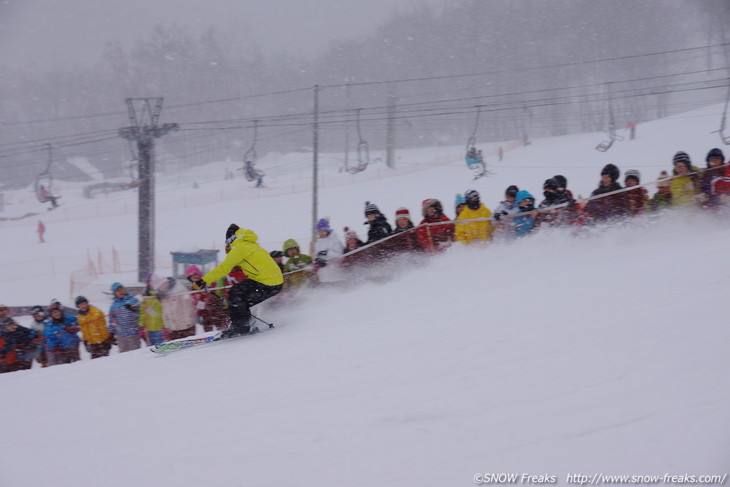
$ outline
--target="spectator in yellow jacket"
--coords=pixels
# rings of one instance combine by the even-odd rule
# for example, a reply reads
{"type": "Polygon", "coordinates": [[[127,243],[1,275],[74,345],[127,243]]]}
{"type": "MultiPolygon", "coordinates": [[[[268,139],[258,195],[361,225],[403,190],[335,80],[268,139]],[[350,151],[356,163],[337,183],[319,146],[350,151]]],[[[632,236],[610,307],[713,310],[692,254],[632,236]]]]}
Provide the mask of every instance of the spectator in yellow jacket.
{"type": "Polygon", "coordinates": [[[673,159],[675,176],[670,184],[672,206],[685,206],[695,204],[695,197],[698,193],[698,177],[697,168],[692,166],[690,159],[687,153],[681,151],[676,153],[673,159]]]}
{"type": "Polygon", "coordinates": [[[487,242],[491,240],[494,229],[492,222],[488,220],[480,221],[469,221],[463,222],[463,220],[468,220],[484,218],[491,218],[492,212],[481,203],[479,193],[475,190],[468,190],[465,194],[466,205],[457,218],[455,226],[454,235],[455,240],[462,243],[469,244],[473,242],[487,242]]]}
{"type": "Polygon", "coordinates": [[[140,326],[144,328],[145,338],[148,344],[153,346],[164,342],[164,323],[162,315],[162,305],[157,296],[156,291],[151,288],[151,284],[148,284],[147,288],[141,302],[139,310],[139,318],[140,326]]]}
{"type": "Polygon", "coordinates": [[[83,296],[78,296],[75,301],[76,306],[78,310],[77,320],[82,334],[82,339],[86,349],[90,354],[92,359],[108,356],[114,339],[113,335],[109,333],[104,313],[97,308],[89,304],[88,300],[83,296]]]}

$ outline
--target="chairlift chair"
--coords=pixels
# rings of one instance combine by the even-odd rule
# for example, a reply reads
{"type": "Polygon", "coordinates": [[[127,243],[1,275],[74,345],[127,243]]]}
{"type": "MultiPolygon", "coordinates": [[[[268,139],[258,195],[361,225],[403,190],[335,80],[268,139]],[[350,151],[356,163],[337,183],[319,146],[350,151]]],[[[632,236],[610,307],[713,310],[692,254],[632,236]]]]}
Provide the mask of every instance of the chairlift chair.
{"type": "Polygon", "coordinates": [[[357,149],[358,161],[357,166],[353,166],[347,167],[347,171],[352,174],[358,173],[364,171],[370,163],[370,158],[369,145],[362,135],[360,123],[360,113],[362,109],[358,108],[356,111],[356,127],[359,141],[357,149]]]}

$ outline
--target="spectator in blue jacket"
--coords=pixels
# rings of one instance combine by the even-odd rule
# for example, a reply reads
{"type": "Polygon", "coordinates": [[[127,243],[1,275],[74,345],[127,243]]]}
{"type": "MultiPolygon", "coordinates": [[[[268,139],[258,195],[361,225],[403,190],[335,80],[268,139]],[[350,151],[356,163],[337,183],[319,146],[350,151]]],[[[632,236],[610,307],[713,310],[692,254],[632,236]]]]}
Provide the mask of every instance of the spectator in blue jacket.
{"type": "Polygon", "coordinates": [[[139,349],[141,345],[138,314],[138,308],[139,302],[135,297],[128,295],[123,285],[118,282],[114,282],[111,287],[114,298],[109,313],[109,328],[118,346],[120,353],[129,351],[139,349]]]}
{"type": "Polygon", "coordinates": [[[70,363],[80,360],[79,348],[80,340],[78,333],[80,329],[77,320],[74,316],[64,313],[63,308],[60,302],[53,300],[48,308],[49,317],[44,330],[44,334],[46,345],[46,351],[48,366],[70,363]]]}
{"type": "Polygon", "coordinates": [[[514,217],[514,223],[515,233],[517,237],[523,237],[531,233],[535,227],[537,212],[534,205],[536,200],[534,198],[528,191],[522,190],[516,194],[516,202],[519,208],[518,212],[519,216],[514,217]]]}

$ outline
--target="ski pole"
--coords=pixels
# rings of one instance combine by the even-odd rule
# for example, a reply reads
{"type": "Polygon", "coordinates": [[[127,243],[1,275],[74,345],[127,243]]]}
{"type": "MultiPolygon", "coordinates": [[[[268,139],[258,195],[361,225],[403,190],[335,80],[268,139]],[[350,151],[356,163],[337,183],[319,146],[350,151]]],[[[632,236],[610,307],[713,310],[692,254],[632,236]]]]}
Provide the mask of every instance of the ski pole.
{"type": "Polygon", "coordinates": [[[274,328],[274,324],[272,323],[270,323],[252,314],[251,315],[252,317],[257,320],[260,321],[269,326],[269,328],[274,328]]]}

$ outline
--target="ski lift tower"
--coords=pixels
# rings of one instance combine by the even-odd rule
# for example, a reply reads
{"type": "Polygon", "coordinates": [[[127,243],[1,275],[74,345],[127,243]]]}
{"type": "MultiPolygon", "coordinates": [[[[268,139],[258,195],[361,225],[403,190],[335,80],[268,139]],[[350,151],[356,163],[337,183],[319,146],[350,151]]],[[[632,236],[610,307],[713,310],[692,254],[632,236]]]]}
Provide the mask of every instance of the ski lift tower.
{"type": "Polygon", "coordinates": [[[180,129],[177,123],[158,124],[164,98],[159,96],[153,98],[127,98],[126,100],[131,126],[120,129],[119,136],[127,140],[137,143],[138,153],[138,172],[140,183],[139,187],[138,206],[138,276],[139,282],[144,282],[148,274],[154,272],[155,197],[154,190],[154,139],[159,138],[171,131],[180,129]],[[135,103],[140,107],[139,112],[135,109],[135,103]]]}

